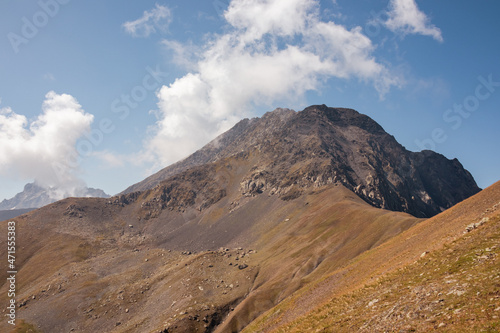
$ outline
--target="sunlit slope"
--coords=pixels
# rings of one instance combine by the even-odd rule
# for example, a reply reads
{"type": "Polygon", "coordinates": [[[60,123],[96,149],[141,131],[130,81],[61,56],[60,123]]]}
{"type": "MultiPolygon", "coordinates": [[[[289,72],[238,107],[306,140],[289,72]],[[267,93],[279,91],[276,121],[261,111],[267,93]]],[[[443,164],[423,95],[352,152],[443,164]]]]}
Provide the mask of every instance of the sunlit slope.
{"type": "MultiPolygon", "coordinates": [[[[264,311],[274,306],[299,288],[333,271],[361,253],[389,239],[421,221],[407,214],[387,211],[372,207],[344,187],[340,185],[321,188],[294,200],[286,201],[266,196],[252,197],[231,213],[234,219],[216,213],[223,207],[216,204],[195,218],[197,226],[207,232],[204,242],[219,243],[224,238],[210,232],[210,227],[231,230],[233,224],[244,222],[248,224],[243,233],[234,234],[222,248],[187,250],[178,248],[187,244],[158,239],[164,234],[148,232],[158,220],[135,223],[126,210],[132,209],[115,205],[111,209],[107,202],[100,199],[68,199],[16,219],[19,232],[19,248],[18,299],[22,306],[18,310],[18,317],[43,332],[67,332],[73,328],[85,332],[95,331],[118,332],[134,331],[153,332],[170,327],[169,332],[214,331],[228,331],[242,328],[264,311]]],[[[174,212],[167,212],[167,216],[174,217],[174,212]]],[[[0,291],[5,295],[5,284],[0,291]]]]}
{"type": "Polygon", "coordinates": [[[450,209],[411,228],[378,247],[363,254],[329,276],[305,287],[248,326],[244,332],[300,332],[413,331],[425,332],[436,329],[455,332],[469,331],[494,332],[499,330],[500,265],[498,258],[500,251],[500,182],[450,209]]]}

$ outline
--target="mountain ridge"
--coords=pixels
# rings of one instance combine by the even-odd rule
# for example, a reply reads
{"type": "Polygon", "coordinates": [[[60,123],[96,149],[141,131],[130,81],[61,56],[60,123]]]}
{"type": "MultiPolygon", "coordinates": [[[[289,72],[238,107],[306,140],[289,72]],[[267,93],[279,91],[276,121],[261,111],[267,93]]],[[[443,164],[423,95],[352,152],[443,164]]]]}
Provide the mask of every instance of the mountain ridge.
{"type": "MultiPolygon", "coordinates": [[[[38,208],[54,202],[61,199],[59,194],[54,195],[55,192],[59,192],[57,188],[46,189],[34,183],[29,183],[24,186],[23,191],[18,193],[13,197],[9,199],[5,199],[0,202],[0,210],[38,208]]],[[[71,196],[86,197],[99,197],[106,198],[110,196],[100,189],[84,187],[85,188],[77,188],[71,196]]],[[[69,196],[66,192],[62,197],[68,197],[69,196]]]]}
{"type": "Polygon", "coordinates": [[[498,300],[500,240],[500,181],[449,209],[408,229],[379,246],[369,250],[334,272],[298,291],[286,301],[262,315],[241,332],[303,332],[305,328],[311,331],[328,331],[341,332],[406,331],[425,332],[437,330],[459,332],[471,331],[496,331],[500,324],[499,318],[494,312],[500,310],[493,301],[498,300]],[[474,275],[477,269],[481,269],[481,275],[474,275]],[[468,325],[476,325],[474,330],[468,325]]]}
{"type": "Polygon", "coordinates": [[[431,151],[409,152],[372,119],[352,109],[340,108],[330,108],[324,105],[316,105],[307,108],[300,112],[281,108],[265,114],[261,118],[245,119],[223,134],[187,158],[166,168],[125,190],[122,194],[151,189],[167,179],[193,167],[216,162],[243,152],[257,151],[263,158],[259,166],[247,179],[246,192],[250,195],[259,194],[264,188],[290,199],[301,194],[306,187],[340,183],[352,190],[371,205],[392,210],[408,212],[418,217],[431,217],[479,191],[473,178],[457,159],[449,160],[442,155],[431,151]],[[295,167],[301,163],[310,164],[295,167]]]}

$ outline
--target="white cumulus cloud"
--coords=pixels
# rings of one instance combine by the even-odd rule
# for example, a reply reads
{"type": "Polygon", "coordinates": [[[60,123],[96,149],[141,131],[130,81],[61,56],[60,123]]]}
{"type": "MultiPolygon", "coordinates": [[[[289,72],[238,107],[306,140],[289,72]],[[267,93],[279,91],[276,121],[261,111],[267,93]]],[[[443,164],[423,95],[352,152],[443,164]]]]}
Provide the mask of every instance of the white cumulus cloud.
{"type": "Polygon", "coordinates": [[[441,30],[429,22],[430,20],[418,7],[415,0],[391,0],[389,6],[388,18],[386,22],[384,22],[388,29],[394,32],[400,32],[404,34],[419,34],[432,37],[439,42],[443,41],[441,30]]]}
{"type": "MultiPolygon", "coordinates": [[[[286,101],[290,103],[301,101],[306,91],[319,90],[329,78],[357,79],[373,85],[382,97],[393,86],[400,86],[400,81],[383,65],[375,60],[373,53],[375,48],[370,39],[363,34],[360,27],[349,29],[332,21],[320,20],[318,0],[232,0],[224,16],[229,25],[226,33],[213,36],[196,55],[197,59],[191,65],[192,71],[169,85],[161,88],[157,94],[160,119],[151,130],[152,136],[146,143],[145,156],[157,163],[156,167],[165,166],[186,156],[232,126],[238,119],[250,115],[255,106],[276,107],[275,103],[286,101]]],[[[183,51],[179,43],[168,42],[168,46],[183,51]]]]}
{"type": "Polygon", "coordinates": [[[147,37],[151,34],[157,32],[157,30],[162,32],[166,32],[172,20],[172,15],[170,10],[168,7],[156,4],[154,8],[150,10],[143,13],[143,16],[136,20],[126,22],[122,25],[125,31],[134,37],[147,37]]]}
{"type": "Polygon", "coordinates": [[[47,189],[54,187],[58,189],[58,199],[68,195],[74,195],[75,191],[84,186],[78,175],[78,169],[76,143],[84,134],[90,131],[90,127],[93,120],[93,115],[86,113],[74,97],[66,94],[57,94],[51,90],[45,97],[42,108],[42,114],[31,122],[23,115],[18,114],[8,107],[0,108],[0,174],[24,180],[35,180],[37,184],[47,189]]]}
{"type": "Polygon", "coordinates": [[[106,150],[102,151],[97,151],[92,153],[92,156],[96,157],[98,159],[102,162],[102,166],[101,167],[105,169],[109,169],[122,167],[125,165],[126,157],[115,154],[106,150]]]}
{"type": "Polygon", "coordinates": [[[316,10],[319,4],[316,0],[232,0],[225,14],[226,20],[235,28],[244,32],[239,36],[244,38],[243,42],[247,42],[251,39],[259,39],[266,34],[270,34],[273,36],[291,36],[302,33],[307,28],[307,24],[316,19],[316,10]]]}

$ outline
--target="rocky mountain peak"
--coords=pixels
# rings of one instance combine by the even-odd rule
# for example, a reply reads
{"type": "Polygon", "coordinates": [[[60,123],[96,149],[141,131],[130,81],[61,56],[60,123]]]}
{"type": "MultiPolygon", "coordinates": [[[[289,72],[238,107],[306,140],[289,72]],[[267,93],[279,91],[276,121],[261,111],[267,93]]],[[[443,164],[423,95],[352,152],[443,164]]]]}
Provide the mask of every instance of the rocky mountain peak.
{"type": "Polygon", "coordinates": [[[202,168],[244,154],[253,166],[241,182],[240,191],[242,196],[255,196],[266,192],[270,195],[277,195],[284,200],[292,200],[305,193],[310,189],[332,184],[343,185],[375,207],[407,212],[418,217],[430,217],[480,191],[472,177],[457,160],[450,160],[432,151],[409,152],[371,118],[352,109],[342,108],[331,108],[324,105],[313,105],[299,112],[282,108],[264,114],[261,118],[245,119],[188,158],[162,170],[144,181],[129,188],[124,193],[150,189],[176,175],[180,175],[195,167],[202,168]]]}
{"type": "Polygon", "coordinates": [[[73,189],[71,193],[55,188],[51,188],[47,189],[35,183],[27,183],[24,188],[23,191],[17,194],[12,198],[3,200],[0,204],[0,210],[22,209],[29,208],[39,208],[66,197],[72,196],[79,197],[98,197],[105,198],[110,197],[103,190],[84,187],[73,189]]]}

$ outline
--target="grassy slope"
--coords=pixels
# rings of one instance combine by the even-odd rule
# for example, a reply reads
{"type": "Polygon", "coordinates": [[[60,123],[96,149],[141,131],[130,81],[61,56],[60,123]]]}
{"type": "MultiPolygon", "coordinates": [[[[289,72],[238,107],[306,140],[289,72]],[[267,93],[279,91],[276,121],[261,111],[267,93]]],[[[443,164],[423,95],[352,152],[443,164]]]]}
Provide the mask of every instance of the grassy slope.
{"type": "Polygon", "coordinates": [[[498,209],[500,201],[500,183],[498,183],[447,211],[412,228],[376,248],[361,255],[331,275],[306,286],[276,307],[264,314],[247,327],[243,332],[278,332],[401,331],[417,330],[424,332],[433,329],[456,332],[473,331],[495,332],[499,330],[500,281],[498,256],[500,245],[498,209]],[[487,216],[491,220],[479,229],[464,235],[466,226],[479,221],[487,216]],[[422,252],[431,252],[419,260],[422,252]]]}
{"type": "Polygon", "coordinates": [[[496,215],[487,225],[467,236],[452,242],[440,250],[431,253],[415,263],[387,275],[376,283],[370,284],[356,291],[336,298],[312,311],[308,315],[278,329],[274,332],[304,332],[308,331],[329,332],[381,332],[404,331],[427,332],[437,330],[445,332],[500,332],[500,215],[496,215]]]}
{"type": "Polygon", "coordinates": [[[260,252],[256,257],[260,268],[253,289],[215,332],[230,332],[239,331],[264,311],[281,302],[298,289],[344,265],[351,259],[418,223],[420,220],[403,213],[397,213],[374,208],[368,205],[351,192],[340,186],[322,190],[295,200],[292,206],[284,207],[286,215],[274,211],[284,219],[273,228],[265,233],[257,243],[260,252]]]}
{"type": "MultiPolygon", "coordinates": [[[[330,186],[288,202],[264,194],[244,200],[232,214],[215,214],[223,208],[215,205],[206,211],[194,230],[206,227],[206,236],[218,242],[220,235],[212,236],[214,230],[230,229],[234,223],[249,223],[246,231],[228,244],[232,249],[227,253],[219,251],[203,251],[190,255],[184,255],[179,251],[169,251],[168,244],[156,241],[157,233],[147,234],[159,220],[138,223],[125,221],[126,208],[108,207],[103,200],[87,200],[69,199],[17,219],[19,242],[18,304],[23,304],[17,315],[43,332],[91,331],[114,332],[157,332],[167,327],[173,332],[209,331],[226,318],[218,330],[222,332],[241,329],[264,311],[274,306],[301,287],[334,270],[364,251],[384,242],[420,221],[404,213],[396,213],[373,208],[342,186],[330,186]],[[259,253],[248,253],[249,246],[239,251],[234,249],[240,242],[248,244],[251,239],[252,247],[259,253]],[[67,216],[74,204],[81,208],[82,218],[67,216]],[[243,263],[250,266],[242,271],[236,267],[243,263]]],[[[5,303],[6,285],[0,288],[1,301],[5,303]]]]}

